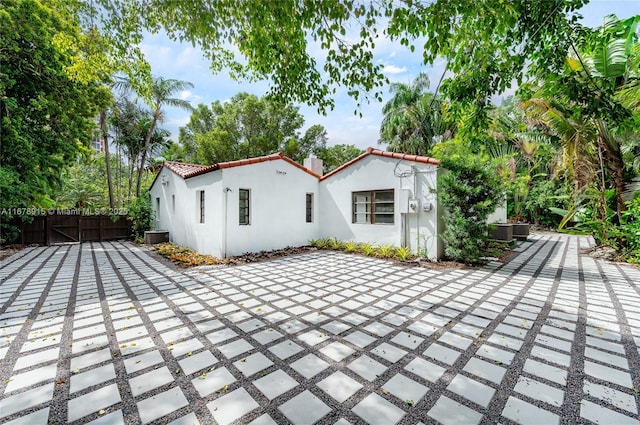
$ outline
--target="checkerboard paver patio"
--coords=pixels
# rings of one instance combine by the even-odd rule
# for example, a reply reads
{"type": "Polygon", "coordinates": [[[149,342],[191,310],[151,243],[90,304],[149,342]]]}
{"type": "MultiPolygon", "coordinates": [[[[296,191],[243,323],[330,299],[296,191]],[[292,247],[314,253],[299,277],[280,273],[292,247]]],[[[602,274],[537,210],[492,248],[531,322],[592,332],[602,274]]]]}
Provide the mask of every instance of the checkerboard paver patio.
{"type": "Polygon", "coordinates": [[[519,254],[506,264],[494,262],[480,269],[438,270],[399,266],[387,261],[333,252],[320,251],[242,266],[174,270],[130,243],[99,243],[26,249],[3,261],[0,272],[0,422],[14,424],[72,423],[77,424],[235,424],[480,423],[565,423],[638,424],[640,395],[640,270],[631,266],[602,262],[580,253],[593,242],[585,237],[540,234],[518,248],[519,254]]]}

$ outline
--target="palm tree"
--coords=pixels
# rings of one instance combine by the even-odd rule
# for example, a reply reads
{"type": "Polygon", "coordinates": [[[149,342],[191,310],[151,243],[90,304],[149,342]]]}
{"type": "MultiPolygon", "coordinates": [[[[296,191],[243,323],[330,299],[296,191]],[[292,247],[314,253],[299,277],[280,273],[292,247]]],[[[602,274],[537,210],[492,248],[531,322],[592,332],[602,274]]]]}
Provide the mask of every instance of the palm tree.
{"type": "Polygon", "coordinates": [[[638,82],[638,68],[633,64],[638,62],[638,38],[636,30],[640,21],[640,15],[620,21],[614,15],[606,16],[604,23],[593,42],[587,45],[583,51],[574,48],[574,57],[567,59],[569,67],[584,90],[581,97],[588,98],[586,110],[592,118],[592,122],[596,130],[597,143],[603,157],[601,163],[606,165],[615,191],[617,211],[615,220],[618,224],[625,208],[624,198],[625,164],[620,139],[611,130],[630,118],[633,110],[634,90],[637,98],[638,82]],[[632,100],[627,103],[618,100],[632,100]]]}
{"type": "Polygon", "coordinates": [[[421,72],[411,84],[399,83],[393,83],[389,89],[393,96],[384,106],[383,111],[384,115],[380,131],[380,143],[388,143],[388,150],[419,155],[426,154],[435,143],[450,138],[454,130],[453,124],[445,119],[445,104],[440,98],[433,94],[424,92],[429,86],[428,76],[421,72]]]}
{"type": "Polygon", "coordinates": [[[151,123],[147,132],[138,170],[136,188],[136,196],[140,196],[140,188],[142,175],[150,149],[153,137],[156,132],[156,125],[164,121],[163,106],[169,106],[176,107],[190,111],[193,109],[189,102],[183,99],[172,97],[176,92],[178,92],[194,86],[189,82],[173,79],[165,79],[162,77],[153,78],[152,87],[152,95],[149,104],[152,114],[151,123]]]}

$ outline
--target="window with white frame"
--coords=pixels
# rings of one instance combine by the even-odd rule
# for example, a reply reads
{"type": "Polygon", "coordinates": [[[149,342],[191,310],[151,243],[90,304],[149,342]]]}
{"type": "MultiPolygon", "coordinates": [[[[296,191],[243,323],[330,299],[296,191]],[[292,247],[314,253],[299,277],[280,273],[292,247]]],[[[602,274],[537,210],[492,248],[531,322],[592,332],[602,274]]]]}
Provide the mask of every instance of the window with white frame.
{"type": "Polygon", "coordinates": [[[394,189],[386,190],[368,191],[352,192],[352,222],[360,224],[394,224],[394,189]]]}
{"type": "Polygon", "coordinates": [[[239,189],[239,225],[250,225],[250,189],[239,189]]]}

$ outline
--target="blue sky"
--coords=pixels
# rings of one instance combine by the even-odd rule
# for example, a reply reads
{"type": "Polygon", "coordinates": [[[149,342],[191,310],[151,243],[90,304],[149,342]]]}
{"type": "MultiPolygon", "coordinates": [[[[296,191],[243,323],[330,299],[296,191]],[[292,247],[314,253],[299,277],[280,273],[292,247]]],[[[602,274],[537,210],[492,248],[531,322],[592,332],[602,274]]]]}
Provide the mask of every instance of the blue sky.
{"type": "MultiPolygon", "coordinates": [[[[199,103],[210,104],[216,100],[223,101],[242,91],[261,96],[268,91],[270,82],[266,81],[254,83],[233,81],[225,72],[215,75],[209,70],[209,63],[203,56],[201,50],[190,45],[173,42],[163,34],[156,34],[145,37],[141,47],[152,68],[152,73],[157,76],[188,81],[194,84],[193,88],[180,94],[181,98],[188,100],[194,106],[199,103]]],[[[353,114],[356,107],[355,101],[348,96],[345,89],[339,90],[335,97],[336,108],[325,116],[319,115],[313,106],[299,105],[300,111],[305,118],[305,128],[315,124],[323,125],[327,129],[329,145],[342,144],[353,144],[362,149],[370,146],[378,147],[379,126],[382,119],[382,107],[389,98],[388,89],[384,88],[383,103],[373,101],[369,104],[363,103],[359,110],[362,114],[362,118],[353,114]]],[[[390,81],[410,83],[421,71],[427,72],[434,88],[443,71],[445,66],[444,60],[438,60],[431,66],[427,66],[422,63],[422,56],[418,49],[413,53],[396,43],[387,40],[377,44],[374,54],[376,62],[382,64],[386,75],[390,81]]],[[[594,27],[601,24],[604,16],[615,13],[620,19],[640,14],[640,0],[591,0],[582,10],[584,24],[594,27]]],[[[173,139],[177,140],[179,127],[185,125],[189,119],[189,112],[171,108],[165,108],[166,120],[161,126],[170,131],[173,139]]]]}

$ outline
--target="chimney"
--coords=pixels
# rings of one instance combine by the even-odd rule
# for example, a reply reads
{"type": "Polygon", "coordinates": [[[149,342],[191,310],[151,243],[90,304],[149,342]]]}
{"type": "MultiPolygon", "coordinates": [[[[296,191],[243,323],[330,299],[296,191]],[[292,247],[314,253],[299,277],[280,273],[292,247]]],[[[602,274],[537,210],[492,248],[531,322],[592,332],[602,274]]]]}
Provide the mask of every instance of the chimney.
{"type": "Polygon", "coordinates": [[[314,154],[310,154],[308,158],[304,159],[304,167],[312,171],[321,176],[323,175],[323,161],[315,156],[314,154]]]}

